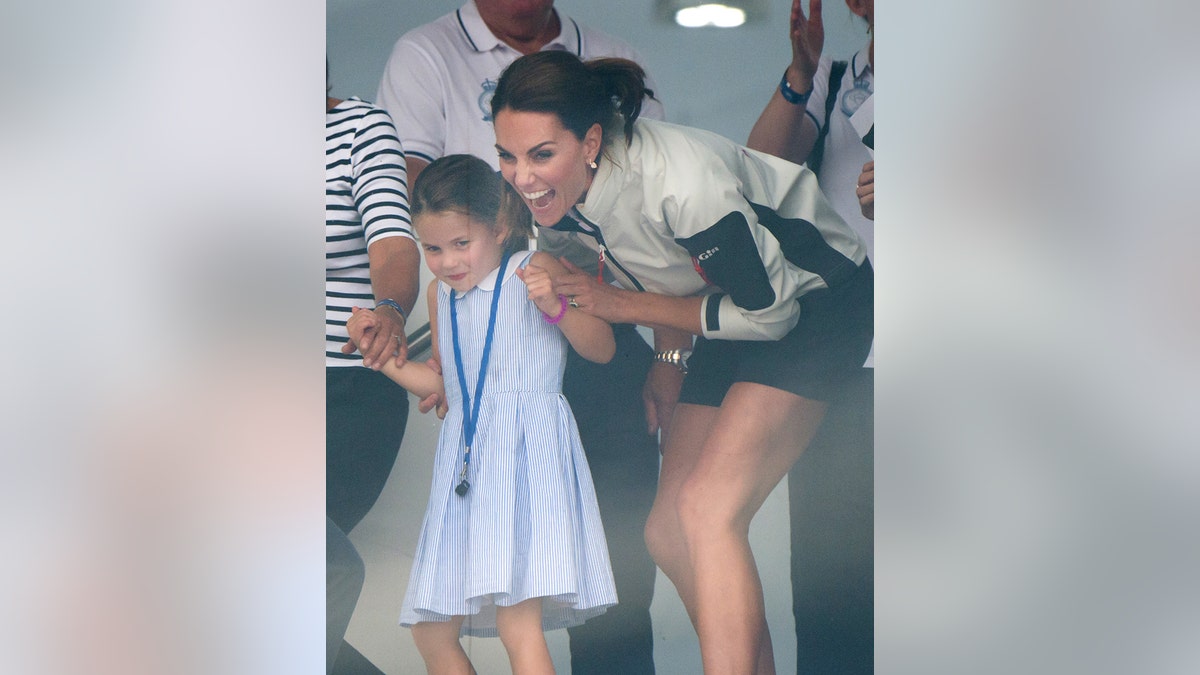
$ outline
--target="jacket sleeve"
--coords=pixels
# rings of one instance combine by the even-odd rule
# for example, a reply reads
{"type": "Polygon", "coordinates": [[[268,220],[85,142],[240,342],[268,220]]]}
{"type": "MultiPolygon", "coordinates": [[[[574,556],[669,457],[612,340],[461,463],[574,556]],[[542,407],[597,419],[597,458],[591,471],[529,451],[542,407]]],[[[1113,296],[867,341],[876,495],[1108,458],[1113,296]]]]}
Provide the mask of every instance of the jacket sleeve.
{"type": "MultiPolygon", "coordinates": [[[[801,310],[797,298],[811,288],[824,285],[823,280],[788,263],[778,237],[769,228],[788,228],[785,238],[798,231],[820,238],[802,212],[780,219],[770,207],[753,203],[743,190],[743,182],[720,161],[711,161],[700,170],[686,171],[687,189],[679,184],[674,196],[664,200],[664,216],[670,223],[676,242],[687,250],[698,273],[719,291],[706,297],[701,307],[703,335],[709,339],[778,340],[797,325],[801,310]]],[[[809,185],[791,186],[790,190],[818,190],[813,179],[809,185]]],[[[791,194],[789,202],[808,202],[804,194],[791,194]]]]}
{"type": "MultiPolygon", "coordinates": [[[[670,225],[674,240],[688,252],[699,275],[720,290],[703,300],[701,322],[704,337],[721,340],[778,340],[796,326],[800,316],[799,296],[813,289],[827,287],[851,273],[858,265],[828,242],[815,223],[826,217],[837,217],[822,196],[813,174],[806,169],[787,165],[787,172],[743,155],[742,179],[715,155],[695,162],[664,185],[664,217],[670,225]],[[804,264],[788,264],[788,258],[800,261],[804,264]]],[[[840,221],[834,229],[853,235],[840,221]]]]}

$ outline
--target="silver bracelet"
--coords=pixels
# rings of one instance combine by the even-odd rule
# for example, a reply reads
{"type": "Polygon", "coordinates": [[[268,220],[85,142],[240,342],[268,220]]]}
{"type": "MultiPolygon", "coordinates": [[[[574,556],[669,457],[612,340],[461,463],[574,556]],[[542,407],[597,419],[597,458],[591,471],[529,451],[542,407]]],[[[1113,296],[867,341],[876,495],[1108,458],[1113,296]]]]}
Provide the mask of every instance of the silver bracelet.
{"type": "Polygon", "coordinates": [[[670,350],[655,352],[653,361],[672,365],[679,369],[683,374],[687,374],[688,370],[688,360],[692,353],[692,350],[682,349],[672,349],[670,350]]]}

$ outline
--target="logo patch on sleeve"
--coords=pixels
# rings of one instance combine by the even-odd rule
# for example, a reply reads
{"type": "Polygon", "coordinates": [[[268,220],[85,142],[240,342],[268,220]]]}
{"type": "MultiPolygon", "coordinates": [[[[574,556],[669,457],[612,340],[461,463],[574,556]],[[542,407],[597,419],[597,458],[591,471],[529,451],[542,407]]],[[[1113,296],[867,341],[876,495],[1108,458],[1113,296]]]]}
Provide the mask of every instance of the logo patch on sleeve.
{"type": "Polygon", "coordinates": [[[720,251],[720,247],[713,247],[697,255],[692,257],[693,266],[698,275],[708,284],[712,285],[712,283],[704,272],[701,263],[710,259],[720,251]]]}
{"type": "Polygon", "coordinates": [[[739,211],[731,211],[711,226],[689,237],[676,239],[690,254],[696,271],[706,283],[721,289],[729,295],[734,304],[743,309],[752,311],[767,308],[773,304],[776,296],[745,215],[739,211]]]}

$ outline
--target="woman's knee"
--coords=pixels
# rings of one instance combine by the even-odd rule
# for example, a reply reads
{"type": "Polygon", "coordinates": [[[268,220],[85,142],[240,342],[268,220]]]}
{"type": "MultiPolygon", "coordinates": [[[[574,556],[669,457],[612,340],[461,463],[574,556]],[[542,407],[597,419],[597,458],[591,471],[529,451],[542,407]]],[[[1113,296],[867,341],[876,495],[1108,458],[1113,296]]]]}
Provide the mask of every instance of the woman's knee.
{"type": "Polygon", "coordinates": [[[684,540],[690,547],[730,535],[748,535],[749,523],[753,516],[748,505],[734,495],[726,494],[699,480],[689,480],[682,485],[677,498],[677,511],[680,531],[684,540]]]}
{"type": "Polygon", "coordinates": [[[665,568],[663,563],[669,564],[673,556],[678,555],[678,550],[681,537],[677,515],[673,506],[656,501],[647,519],[644,529],[644,536],[647,549],[658,566],[665,568]]]}

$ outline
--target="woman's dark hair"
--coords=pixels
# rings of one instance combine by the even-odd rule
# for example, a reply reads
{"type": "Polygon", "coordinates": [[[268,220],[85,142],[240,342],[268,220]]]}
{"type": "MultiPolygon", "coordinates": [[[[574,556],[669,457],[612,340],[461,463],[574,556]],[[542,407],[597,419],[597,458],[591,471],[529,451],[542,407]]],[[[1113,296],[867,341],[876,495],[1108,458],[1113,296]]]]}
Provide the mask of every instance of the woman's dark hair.
{"type": "Polygon", "coordinates": [[[593,124],[601,124],[606,143],[616,136],[618,130],[623,131],[627,144],[632,137],[633,125],[640,113],[644,96],[654,96],[645,85],[645,71],[636,63],[627,59],[607,58],[583,61],[568,51],[545,51],[523,56],[512,63],[501,75],[491,102],[493,121],[500,110],[507,109],[520,112],[554,113],[577,139],[582,140],[593,124]]]}
{"type": "Polygon", "coordinates": [[[481,159],[471,155],[457,154],[443,157],[432,162],[420,173],[413,186],[410,197],[410,214],[414,221],[423,213],[456,212],[489,226],[493,232],[506,225],[509,231],[504,248],[510,252],[526,250],[532,233],[531,215],[521,198],[506,185],[497,172],[481,159]]]}

